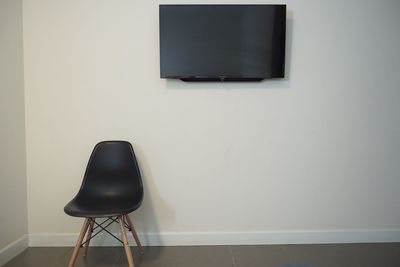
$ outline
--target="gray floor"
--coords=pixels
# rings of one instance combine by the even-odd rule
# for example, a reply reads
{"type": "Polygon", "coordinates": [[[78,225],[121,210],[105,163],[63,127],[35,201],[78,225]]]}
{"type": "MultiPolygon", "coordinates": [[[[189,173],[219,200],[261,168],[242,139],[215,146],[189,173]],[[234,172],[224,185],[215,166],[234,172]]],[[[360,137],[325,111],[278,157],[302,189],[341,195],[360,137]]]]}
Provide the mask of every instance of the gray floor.
{"type": "MultiPolygon", "coordinates": [[[[143,256],[138,255],[137,250],[133,248],[135,267],[195,267],[199,266],[206,267],[244,266],[253,267],[343,267],[400,267],[400,243],[383,243],[381,244],[340,244],[318,245],[276,245],[254,246],[207,246],[175,247],[147,247],[143,256]]],[[[59,247],[57,248],[29,248],[8,263],[4,267],[34,267],[67,266],[73,248],[59,247]]],[[[122,247],[94,247],[89,249],[89,255],[85,258],[80,254],[76,263],[76,267],[99,266],[127,266],[125,255],[122,247]]]]}

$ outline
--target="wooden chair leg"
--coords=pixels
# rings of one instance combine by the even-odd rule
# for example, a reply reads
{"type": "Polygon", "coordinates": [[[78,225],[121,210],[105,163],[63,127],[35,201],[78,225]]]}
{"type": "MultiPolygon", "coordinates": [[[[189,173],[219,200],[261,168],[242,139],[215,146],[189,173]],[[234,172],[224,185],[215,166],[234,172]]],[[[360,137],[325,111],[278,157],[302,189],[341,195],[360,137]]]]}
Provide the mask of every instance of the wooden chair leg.
{"type": "Polygon", "coordinates": [[[88,229],[85,242],[86,242],[83,255],[85,258],[87,255],[90,242],[90,239],[92,235],[93,231],[94,224],[95,218],[91,218],[89,224],[89,229],[88,229]]]}
{"type": "Polygon", "coordinates": [[[76,259],[84,237],[89,225],[89,220],[90,219],[86,218],[83,225],[80,233],[75,247],[72,254],[68,267],[72,267],[75,265],[76,259]]]}
{"type": "Polygon", "coordinates": [[[134,264],[131,251],[129,245],[126,234],[125,229],[124,220],[124,216],[119,216],[118,218],[119,220],[120,228],[123,241],[124,247],[128,262],[129,266],[130,267],[134,267],[134,264]]]}
{"type": "Polygon", "coordinates": [[[140,254],[144,254],[144,250],[140,242],[139,238],[131,220],[129,216],[128,215],[124,215],[125,220],[127,221],[131,232],[135,240],[139,250],[140,254]]]}

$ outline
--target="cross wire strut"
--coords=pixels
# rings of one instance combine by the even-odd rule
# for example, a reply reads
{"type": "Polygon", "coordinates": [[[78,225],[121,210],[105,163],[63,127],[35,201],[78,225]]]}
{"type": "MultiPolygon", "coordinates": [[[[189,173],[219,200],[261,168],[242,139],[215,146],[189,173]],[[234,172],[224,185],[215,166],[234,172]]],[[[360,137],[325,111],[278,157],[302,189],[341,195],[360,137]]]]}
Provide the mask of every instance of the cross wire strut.
{"type": "MultiPolygon", "coordinates": [[[[122,244],[123,244],[123,241],[108,230],[106,228],[115,222],[115,223],[119,223],[118,217],[116,215],[115,218],[111,217],[108,217],[107,219],[100,223],[96,222],[93,218],[89,218],[89,221],[94,223],[96,226],[92,229],[92,233],[95,229],[100,228],[102,228],[101,229],[97,231],[97,232],[84,242],[81,244],[81,248],[82,247],[88,242],[100,233],[104,231],[108,233],[122,244]],[[103,226],[103,225],[108,222],[110,222],[105,226],[103,226]],[[112,220],[111,221],[111,222],[108,221],[112,220]]],[[[128,224],[124,221],[124,227],[130,231],[131,231],[131,229],[128,224]]]]}

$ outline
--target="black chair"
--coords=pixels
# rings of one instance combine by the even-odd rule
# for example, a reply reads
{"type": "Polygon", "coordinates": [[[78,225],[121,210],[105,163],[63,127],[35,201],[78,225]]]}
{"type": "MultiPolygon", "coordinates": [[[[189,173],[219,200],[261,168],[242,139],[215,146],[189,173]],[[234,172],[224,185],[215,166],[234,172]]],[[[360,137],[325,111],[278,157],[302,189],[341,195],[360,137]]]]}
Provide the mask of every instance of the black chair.
{"type": "Polygon", "coordinates": [[[140,243],[139,239],[128,214],[137,209],[141,204],[143,197],[143,187],[140,172],[132,146],[129,142],[123,141],[105,141],[97,144],[94,149],[89,160],[80,190],[76,196],[65,206],[64,210],[66,214],[76,217],[83,217],[85,220],[74,249],[68,266],[73,267],[75,263],[80,247],[85,245],[84,256],[86,256],[90,241],[95,236],[104,230],[120,241],[124,246],[128,262],[130,267],[134,267],[134,263],[126,235],[125,228],[131,231],[141,254],[143,254],[143,248],[140,243]],[[121,232],[122,240],[115,236],[106,229],[106,228],[114,222],[119,223],[121,232]],[[106,218],[100,223],[96,222],[96,218],[106,218]],[[93,231],[99,227],[99,229],[94,235],[93,231]],[[86,241],[82,242],[86,234],[86,241]]]}

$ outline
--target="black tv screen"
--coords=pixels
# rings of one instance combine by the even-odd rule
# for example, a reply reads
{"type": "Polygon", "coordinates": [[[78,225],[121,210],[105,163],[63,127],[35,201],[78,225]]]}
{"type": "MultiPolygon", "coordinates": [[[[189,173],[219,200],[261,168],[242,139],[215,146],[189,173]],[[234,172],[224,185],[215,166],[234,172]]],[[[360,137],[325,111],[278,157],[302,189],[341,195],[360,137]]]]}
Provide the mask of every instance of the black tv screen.
{"type": "Polygon", "coordinates": [[[160,78],[176,78],[184,80],[260,80],[266,78],[284,78],[286,11],[286,5],[159,5],[160,25],[160,78]]]}

